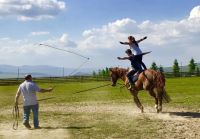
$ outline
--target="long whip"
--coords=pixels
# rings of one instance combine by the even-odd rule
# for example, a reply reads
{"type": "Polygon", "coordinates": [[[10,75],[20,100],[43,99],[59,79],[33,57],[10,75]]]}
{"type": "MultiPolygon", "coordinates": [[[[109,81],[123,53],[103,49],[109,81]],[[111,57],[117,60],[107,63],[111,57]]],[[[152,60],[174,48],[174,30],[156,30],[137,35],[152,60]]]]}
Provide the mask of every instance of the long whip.
{"type": "Polygon", "coordinates": [[[55,49],[66,52],[71,53],[86,59],[88,60],[91,59],[87,57],[75,52],[63,49],[55,47],[50,45],[44,44],[38,44],[41,45],[55,49]]]}

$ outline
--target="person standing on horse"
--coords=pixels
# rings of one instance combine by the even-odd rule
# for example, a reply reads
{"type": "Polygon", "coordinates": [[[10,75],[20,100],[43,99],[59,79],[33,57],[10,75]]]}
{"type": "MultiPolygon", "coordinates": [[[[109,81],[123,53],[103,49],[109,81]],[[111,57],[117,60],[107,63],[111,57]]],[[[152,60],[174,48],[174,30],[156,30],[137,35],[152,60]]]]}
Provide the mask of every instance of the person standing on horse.
{"type": "MultiPolygon", "coordinates": [[[[128,72],[127,77],[129,81],[130,87],[127,89],[132,90],[134,87],[135,83],[137,80],[139,75],[143,70],[140,63],[138,62],[137,57],[141,55],[134,55],[130,49],[128,49],[124,52],[129,56],[127,57],[122,57],[124,58],[118,57],[116,57],[120,60],[130,60],[132,68],[131,72],[130,70],[129,73],[128,72]],[[133,75],[135,75],[134,77],[133,79],[133,75]],[[134,74],[137,73],[137,75],[134,74]]],[[[145,53],[140,54],[142,55],[145,53]]]]}
{"type": "Polygon", "coordinates": [[[130,49],[132,49],[134,53],[134,55],[139,55],[136,57],[136,61],[138,61],[142,66],[145,71],[147,69],[145,64],[143,63],[142,59],[143,55],[141,55],[142,53],[141,49],[140,49],[138,44],[142,41],[148,38],[146,36],[141,39],[136,41],[134,37],[133,36],[129,36],[128,38],[128,42],[120,42],[120,44],[129,45],[130,47],[130,49]]]}
{"type": "Polygon", "coordinates": [[[15,106],[18,106],[18,100],[20,96],[21,93],[23,97],[23,123],[26,128],[30,129],[31,127],[29,123],[30,110],[31,111],[32,109],[33,115],[33,122],[35,130],[40,128],[39,125],[38,114],[39,116],[39,107],[36,95],[36,92],[40,92],[42,93],[46,92],[50,92],[54,89],[53,88],[43,89],[38,87],[32,80],[32,76],[29,74],[30,75],[25,75],[25,81],[22,83],[20,85],[17,91],[15,98],[15,106]]]}

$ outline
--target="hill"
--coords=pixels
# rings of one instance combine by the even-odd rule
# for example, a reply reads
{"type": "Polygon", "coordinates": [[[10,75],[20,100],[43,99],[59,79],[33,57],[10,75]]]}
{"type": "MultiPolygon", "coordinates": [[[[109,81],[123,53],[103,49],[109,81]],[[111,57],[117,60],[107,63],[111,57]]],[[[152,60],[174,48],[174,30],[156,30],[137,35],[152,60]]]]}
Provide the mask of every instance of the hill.
{"type": "Polygon", "coordinates": [[[77,75],[81,76],[84,75],[88,75],[92,74],[93,69],[86,69],[77,70],[73,68],[55,67],[54,66],[42,65],[33,66],[27,65],[20,66],[4,65],[0,65],[0,78],[13,78],[22,77],[26,74],[31,74],[35,77],[59,77],[71,75],[77,75]]]}

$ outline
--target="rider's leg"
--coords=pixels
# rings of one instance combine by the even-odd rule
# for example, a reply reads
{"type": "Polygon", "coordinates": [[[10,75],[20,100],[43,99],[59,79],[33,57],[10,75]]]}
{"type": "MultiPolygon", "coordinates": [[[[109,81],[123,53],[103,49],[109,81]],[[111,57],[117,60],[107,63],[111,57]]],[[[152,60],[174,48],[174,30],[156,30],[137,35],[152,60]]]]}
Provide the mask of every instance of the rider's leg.
{"type": "Polygon", "coordinates": [[[135,87],[134,86],[133,76],[135,73],[134,69],[133,71],[132,69],[127,75],[127,77],[129,81],[130,87],[127,89],[131,89],[135,87]]]}
{"type": "Polygon", "coordinates": [[[142,59],[142,55],[140,55],[136,58],[138,58],[139,65],[140,63],[145,71],[147,68],[145,64],[143,63],[142,59]]]}

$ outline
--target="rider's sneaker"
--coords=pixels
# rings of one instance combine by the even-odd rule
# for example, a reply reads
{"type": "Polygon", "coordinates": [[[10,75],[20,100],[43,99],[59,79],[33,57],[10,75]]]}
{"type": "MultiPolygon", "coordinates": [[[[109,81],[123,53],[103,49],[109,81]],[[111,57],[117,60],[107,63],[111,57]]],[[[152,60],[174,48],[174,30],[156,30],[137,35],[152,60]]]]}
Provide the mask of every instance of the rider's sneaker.
{"type": "Polygon", "coordinates": [[[129,90],[133,90],[135,86],[134,83],[130,83],[130,86],[128,88],[129,90]]]}

